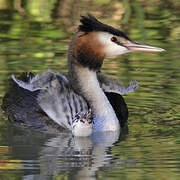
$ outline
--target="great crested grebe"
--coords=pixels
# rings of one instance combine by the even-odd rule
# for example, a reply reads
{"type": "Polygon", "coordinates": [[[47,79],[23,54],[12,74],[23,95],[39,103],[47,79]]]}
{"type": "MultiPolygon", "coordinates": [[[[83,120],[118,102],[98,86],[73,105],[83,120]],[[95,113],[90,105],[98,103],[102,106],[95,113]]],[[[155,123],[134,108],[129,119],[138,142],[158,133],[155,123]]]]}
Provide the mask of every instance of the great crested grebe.
{"type": "Polygon", "coordinates": [[[37,92],[36,97],[37,103],[44,112],[54,121],[60,126],[71,131],[76,136],[89,136],[92,132],[119,131],[121,122],[119,122],[115,108],[110,97],[105,95],[105,93],[111,92],[122,95],[133,91],[138,86],[136,82],[132,82],[128,88],[125,88],[119,80],[113,80],[102,74],[100,71],[104,58],[119,55],[130,52],[137,51],[156,52],[165,51],[161,48],[155,47],[131,41],[123,32],[108,25],[101,23],[90,14],[86,17],[82,16],[80,21],[79,30],[75,34],[70,45],[68,53],[68,64],[69,72],[67,76],[49,71],[37,75],[31,78],[31,76],[27,82],[17,79],[12,75],[13,80],[18,84],[19,88],[23,88],[30,92],[37,92]],[[89,113],[89,108],[92,113],[89,113]]]}

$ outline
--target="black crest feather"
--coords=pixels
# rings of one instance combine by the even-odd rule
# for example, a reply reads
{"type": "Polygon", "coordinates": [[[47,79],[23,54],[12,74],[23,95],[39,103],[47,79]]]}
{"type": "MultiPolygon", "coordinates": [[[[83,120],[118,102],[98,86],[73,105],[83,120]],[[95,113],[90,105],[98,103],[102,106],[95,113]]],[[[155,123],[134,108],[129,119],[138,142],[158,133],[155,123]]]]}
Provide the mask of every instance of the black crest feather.
{"type": "Polygon", "coordinates": [[[114,35],[123,37],[129,40],[129,39],[123,32],[108,25],[104,24],[99,21],[93,16],[90,14],[89,13],[87,17],[85,16],[81,16],[80,23],[81,21],[81,25],[79,25],[79,30],[85,32],[94,32],[99,31],[106,32],[110,33],[114,35]]]}

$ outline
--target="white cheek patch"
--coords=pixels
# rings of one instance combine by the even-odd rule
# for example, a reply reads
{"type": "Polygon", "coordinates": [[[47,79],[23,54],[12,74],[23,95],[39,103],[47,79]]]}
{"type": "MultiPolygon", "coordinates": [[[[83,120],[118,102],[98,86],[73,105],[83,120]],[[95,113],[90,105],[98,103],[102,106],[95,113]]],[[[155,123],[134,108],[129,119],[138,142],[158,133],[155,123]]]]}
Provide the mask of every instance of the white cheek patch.
{"type": "Polygon", "coordinates": [[[106,57],[110,57],[119,55],[129,52],[129,50],[125,47],[117,44],[111,41],[111,39],[113,36],[114,35],[104,32],[99,32],[98,34],[98,38],[100,42],[104,47],[104,51],[106,55],[106,57]]]}
{"type": "Polygon", "coordinates": [[[118,45],[114,43],[112,44],[114,45],[110,45],[105,48],[106,52],[106,56],[109,57],[120,55],[128,52],[128,49],[122,46],[118,45]]]}

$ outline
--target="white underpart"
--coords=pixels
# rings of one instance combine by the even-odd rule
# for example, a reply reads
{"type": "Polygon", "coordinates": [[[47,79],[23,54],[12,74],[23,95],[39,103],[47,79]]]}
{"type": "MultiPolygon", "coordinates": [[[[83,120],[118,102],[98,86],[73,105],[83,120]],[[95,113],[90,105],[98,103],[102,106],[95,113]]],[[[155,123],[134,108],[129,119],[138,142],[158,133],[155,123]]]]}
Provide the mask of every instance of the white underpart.
{"type": "Polygon", "coordinates": [[[81,121],[77,121],[79,122],[74,122],[73,124],[72,133],[74,136],[78,136],[85,137],[91,135],[92,131],[92,124],[90,124],[86,121],[85,120],[83,124],[81,121]]]}
{"type": "Polygon", "coordinates": [[[98,83],[96,72],[92,71],[87,68],[82,68],[84,69],[77,69],[77,72],[79,81],[83,94],[83,95],[85,98],[89,103],[92,110],[94,121],[93,130],[94,132],[107,131],[114,131],[119,130],[120,127],[119,122],[111,105],[108,100],[103,91],[100,87],[99,82],[98,83]]]}
{"type": "Polygon", "coordinates": [[[111,41],[111,39],[113,36],[114,35],[104,32],[99,32],[98,35],[99,40],[101,43],[102,44],[103,44],[105,48],[104,51],[106,53],[106,57],[116,56],[119,55],[129,52],[130,51],[126,48],[115,43],[111,41]]]}

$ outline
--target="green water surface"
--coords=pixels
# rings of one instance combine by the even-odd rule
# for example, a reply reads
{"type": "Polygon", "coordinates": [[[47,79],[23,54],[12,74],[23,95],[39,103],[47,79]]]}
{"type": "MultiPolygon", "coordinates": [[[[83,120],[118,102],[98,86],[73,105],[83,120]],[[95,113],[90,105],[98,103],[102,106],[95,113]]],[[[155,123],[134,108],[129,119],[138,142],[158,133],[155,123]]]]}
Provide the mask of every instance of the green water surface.
{"type": "Polygon", "coordinates": [[[132,0],[84,0],[6,0],[0,0],[0,101],[8,90],[8,81],[11,74],[17,75],[23,72],[31,72],[38,73],[50,68],[55,72],[67,73],[67,52],[69,43],[74,32],[76,31],[79,24],[80,15],[85,15],[91,13],[103,22],[111,25],[124,31],[130,38],[139,42],[161,47],[165,49],[165,52],[154,53],[136,52],[105,60],[102,71],[115,78],[119,79],[127,86],[131,80],[135,80],[139,82],[139,88],[133,93],[124,96],[129,109],[129,130],[128,134],[121,134],[120,138],[106,143],[102,140],[95,142],[90,139],[78,139],[74,138],[69,135],[50,135],[28,129],[12,128],[3,112],[0,113],[0,179],[5,180],[13,180],[26,179],[31,180],[48,179],[62,180],[73,179],[92,180],[96,179],[103,180],[137,180],[142,179],[173,180],[180,179],[180,55],[179,51],[180,45],[180,2],[177,0],[132,0]]]}

